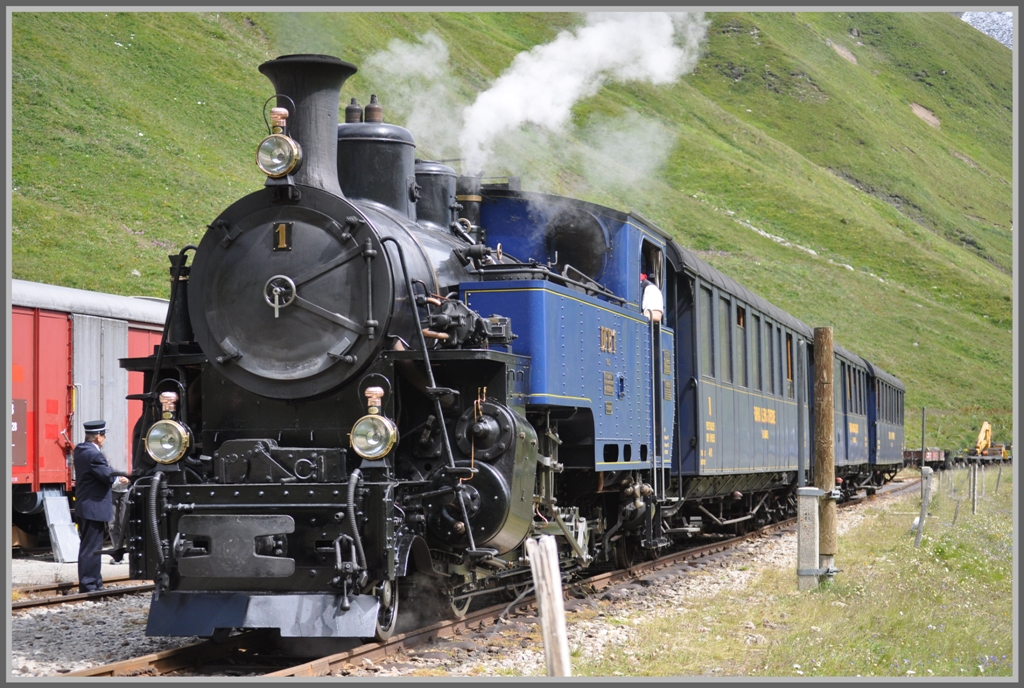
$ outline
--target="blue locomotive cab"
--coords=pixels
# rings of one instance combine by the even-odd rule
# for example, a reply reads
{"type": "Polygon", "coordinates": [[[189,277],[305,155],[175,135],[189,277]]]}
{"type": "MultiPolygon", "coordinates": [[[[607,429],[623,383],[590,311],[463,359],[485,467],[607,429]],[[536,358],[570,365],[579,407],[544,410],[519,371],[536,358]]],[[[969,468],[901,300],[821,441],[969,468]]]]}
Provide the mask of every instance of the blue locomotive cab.
{"type": "Polygon", "coordinates": [[[559,461],[568,469],[582,469],[596,472],[646,470],[660,464],[660,457],[670,455],[675,402],[673,329],[669,320],[656,327],[641,313],[641,273],[657,278],[665,276],[665,248],[669,238],[643,218],[586,202],[484,185],[481,195],[480,220],[488,245],[517,262],[481,267],[481,281],[459,285],[467,306],[480,313],[500,312],[513,322],[517,336],[510,346],[513,353],[531,357],[528,415],[548,414],[559,423],[559,461]]]}

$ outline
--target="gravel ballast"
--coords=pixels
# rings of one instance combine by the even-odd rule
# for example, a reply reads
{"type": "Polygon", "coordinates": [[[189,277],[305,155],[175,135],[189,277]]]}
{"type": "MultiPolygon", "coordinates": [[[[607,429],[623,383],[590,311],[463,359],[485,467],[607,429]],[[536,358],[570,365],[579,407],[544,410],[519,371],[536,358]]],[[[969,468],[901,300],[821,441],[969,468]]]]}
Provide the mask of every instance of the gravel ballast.
{"type": "MultiPolygon", "coordinates": [[[[578,650],[583,657],[599,657],[622,646],[648,619],[685,608],[691,601],[724,591],[739,592],[762,570],[796,566],[796,532],[790,530],[750,541],[728,554],[717,554],[649,575],[643,579],[608,589],[588,599],[566,601],[568,639],[571,650],[578,650]],[[587,609],[586,620],[574,612],[587,609]]],[[[197,638],[151,638],[144,636],[150,597],[149,593],[14,612],[12,618],[10,677],[53,676],[197,642],[197,638]]],[[[514,617],[503,623],[397,655],[386,663],[376,664],[366,661],[342,669],[342,675],[363,676],[453,675],[458,676],[544,676],[545,666],[537,617],[514,617]]],[[[839,511],[840,533],[860,521],[859,506],[839,511]]],[[[16,567],[13,585],[35,584],[20,578],[16,567]]]]}

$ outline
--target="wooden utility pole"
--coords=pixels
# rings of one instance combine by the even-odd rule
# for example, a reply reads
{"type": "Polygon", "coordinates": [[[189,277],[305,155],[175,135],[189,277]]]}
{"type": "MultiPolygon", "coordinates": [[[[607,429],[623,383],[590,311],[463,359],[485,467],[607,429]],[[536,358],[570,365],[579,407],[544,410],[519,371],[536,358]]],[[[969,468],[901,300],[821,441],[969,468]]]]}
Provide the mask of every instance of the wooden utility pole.
{"type": "Polygon", "coordinates": [[[832,327],[820,327],[814,329],[814,412],[815,416],[814,439],[815,455],[814,486],[826,492],[819,505],[820,536],[819,557],[819,568],[827,570],[833,568],[837,546],[837,504],[830,496],[835,487],[834,428],[834,403],[833,372],[834,356],[832,327]]]}

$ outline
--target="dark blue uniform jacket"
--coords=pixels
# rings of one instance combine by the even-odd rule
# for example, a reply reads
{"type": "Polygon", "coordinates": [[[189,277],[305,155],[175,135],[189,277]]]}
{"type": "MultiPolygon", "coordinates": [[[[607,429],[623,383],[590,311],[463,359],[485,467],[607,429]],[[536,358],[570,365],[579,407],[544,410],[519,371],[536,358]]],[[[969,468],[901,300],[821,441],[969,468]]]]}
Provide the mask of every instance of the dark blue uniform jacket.
{"type": "Polygon", "coordinates": [[[109,522],[113,517],[111,493],[111,484],[115,478],[110,475],[112,470],[101,450],[91,442],[83,442],[75,447],[73,454],[74,459],[76,516],[82,519],[109,522]]]}

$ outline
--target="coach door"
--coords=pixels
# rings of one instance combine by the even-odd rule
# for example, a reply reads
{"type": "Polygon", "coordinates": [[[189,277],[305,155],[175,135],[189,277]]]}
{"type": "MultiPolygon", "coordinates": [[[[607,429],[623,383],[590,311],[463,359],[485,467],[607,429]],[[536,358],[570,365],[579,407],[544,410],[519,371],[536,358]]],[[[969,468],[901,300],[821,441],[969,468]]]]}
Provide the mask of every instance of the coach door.
{"type": "Polygon", "coordinates": [[[845,465],[848,461],[848,424],[847,420],[848,406],[847,402],[849,393],[847,373],[848,369],[847,364],[836,357],[833,374],[833,385],[835,397],[834,416],[834,462],[836,466],[845,465]]]}
{"type": "Polygon", "coordinates": [[[117,435],[126,431],[128,404],[125,393],[128,387],[127,372],[119,366],[119,359],[128,357],[128,324],[123,320],[73,314],[73,381],[76,399],[73,424],[74,444],[84,441],[83,422],[100,419],[107,420],[109,442],[103,450],[113,470],[124,471],[128,470],[128,458],[125,451],[125,438],[117,435]]]}

